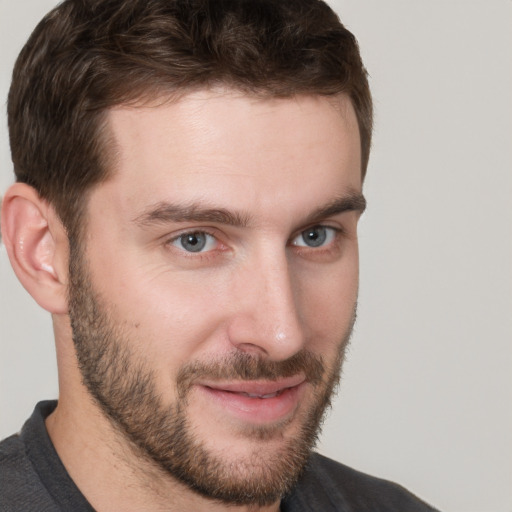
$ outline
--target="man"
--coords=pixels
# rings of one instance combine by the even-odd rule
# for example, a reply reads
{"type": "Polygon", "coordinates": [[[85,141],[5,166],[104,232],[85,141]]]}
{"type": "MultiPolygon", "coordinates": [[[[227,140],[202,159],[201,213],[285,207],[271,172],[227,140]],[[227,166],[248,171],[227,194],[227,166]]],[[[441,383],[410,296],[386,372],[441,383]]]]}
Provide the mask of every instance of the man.
{"type": "Polygon", "coordinates": [[[424,511],[433,510],[399,486],[361,474],[312,452],[325,410],[338,383],[344,353],[354,323],[358,284],[357,222],[366,204],[361,190],[371,145],[372,108],[366,75],[355,40],[326,4],[313,0],[275,1],[261,0],[66,0],[40,22],[17,60],[8,103],[11,148],[17,181],[5,194],[2,212],[2,233],[12,265],[20,281],[39,304],[53,315],[59,372],[59,401],[40,403],[21,432],[0,444],[1,510],[139,511],[143,510],[424,511]]]}

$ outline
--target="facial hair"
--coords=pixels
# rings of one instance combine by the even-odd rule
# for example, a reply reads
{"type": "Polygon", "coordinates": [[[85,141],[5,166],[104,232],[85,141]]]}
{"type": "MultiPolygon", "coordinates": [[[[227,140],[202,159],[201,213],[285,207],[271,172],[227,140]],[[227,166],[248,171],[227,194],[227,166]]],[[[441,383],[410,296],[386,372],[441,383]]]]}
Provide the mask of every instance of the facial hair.
{"type": "MultiPolygon", "coordinates": [[[[305,350],[284,361],[272,361],[237,351],[221,359],[207,362],[195,361],[183,366],[176,377],[177,398],[171,405],[165,404],[156,388],[154,372],[130,344],[131,335],[123,331],[123,327],[112,319],[109,308],[94,291],[86,266],[76,248],[70,254],[69,312],[75,348],[83,382],[103,413],[128,444],[167,474],[176,479],[204,497],[234,505],[270,505],[289,493],[297,481],[317,440],[323,418],[339,381],[345,349],[348,343],[355,317],[340,344],[335,360],[327,364],[318,356],[305,350]],[[278,450],[255,449],[250,456],[233,461],[212,452],[194,435],[187,411],[189,393],[196,381],[203,378],[223,380],[273,380],[302,374],[315,391],[315,401],[302,416],[300,428],[296,436],[283,442],[278,450]]],[[[263,443],[267,440],[279,438],[285,423],[268,426],[254,426],[241,433],[250,440],[263,443]]]]}

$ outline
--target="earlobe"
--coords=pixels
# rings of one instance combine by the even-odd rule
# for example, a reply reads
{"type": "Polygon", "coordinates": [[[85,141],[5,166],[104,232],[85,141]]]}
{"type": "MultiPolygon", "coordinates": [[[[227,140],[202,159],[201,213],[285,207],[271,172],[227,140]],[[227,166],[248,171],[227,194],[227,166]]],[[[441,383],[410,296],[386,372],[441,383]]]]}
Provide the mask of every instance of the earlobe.
{"type": "Polygon", "coordinates": [[[50,205],[38,195],[35,189],[25,184],[17,183],[8,188],[3,200],[1,218],[3,240],[12,266],[19,280],[40,306],[54,314],[67,314],[67,238],[65,229],[50,205]]]}

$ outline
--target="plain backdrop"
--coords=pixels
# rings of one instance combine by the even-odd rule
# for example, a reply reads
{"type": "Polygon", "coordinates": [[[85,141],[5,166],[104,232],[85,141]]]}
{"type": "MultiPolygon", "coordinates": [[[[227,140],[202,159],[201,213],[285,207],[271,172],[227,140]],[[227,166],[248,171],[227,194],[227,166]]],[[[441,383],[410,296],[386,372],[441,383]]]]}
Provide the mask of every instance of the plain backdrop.
{"type": "MultiPolygon", "coordinates": [[[[325,427],[319,450],[360,470],[398,481],[446,512],[512,512],[512,42],[512,2],[508,0],[332,0],[343,22],[357,35],[370,76],[376,111],[375,139],[365,190],[369,206],[361,223],[361,280],[359,317],[345,369],[341,389],[325,427]]],[[[50,317],[39,309],[14,278],[4,247],[0,247],[0,438],[18,430],[38,400],[57,396],[56,369],[50,317]]],[[[4,107],[14,60],[37,20],[56,3],[51,0],[0,0],[0,194],[13,182],[4,107]]]]}

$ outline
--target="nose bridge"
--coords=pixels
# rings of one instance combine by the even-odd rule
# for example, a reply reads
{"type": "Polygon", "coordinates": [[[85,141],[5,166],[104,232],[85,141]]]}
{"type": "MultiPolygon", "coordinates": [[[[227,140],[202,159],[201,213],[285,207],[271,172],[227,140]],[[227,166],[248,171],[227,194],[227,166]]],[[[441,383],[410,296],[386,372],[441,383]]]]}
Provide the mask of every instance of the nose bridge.
{"type": "Polygon", "coordinates": [[[243,280],[246,284],[244,295],[245,300],[240,301],[240,307],[235,322],[236,328],[232,332],[232,340],[241,350],[254,350],[263,352],[273,359],[278,360],[288,359],[303,348],[305,337],[301,320],[300,307],[299,286],[292,275],[285,249],[278,251],[274,248],[268,246],[258,251],[245,265],[243,280]]]}

